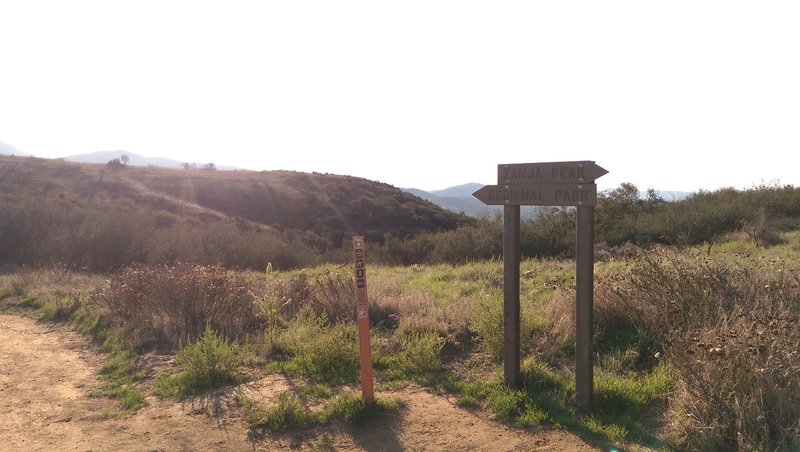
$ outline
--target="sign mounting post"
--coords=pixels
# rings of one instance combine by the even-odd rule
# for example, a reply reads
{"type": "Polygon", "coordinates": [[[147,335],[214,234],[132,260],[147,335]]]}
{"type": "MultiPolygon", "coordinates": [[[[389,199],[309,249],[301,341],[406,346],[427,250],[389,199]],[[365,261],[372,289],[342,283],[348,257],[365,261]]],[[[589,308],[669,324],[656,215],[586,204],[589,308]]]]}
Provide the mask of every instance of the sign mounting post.
{"type": "Polygon", "coordinates": [[[484,186],[472,195],[487,205],[504,205],[503,259],[504,263],[504,383],[510,387],[518,387],[520,380],[520,301],[519,296],[520,256],[520,205],[557,206],[573,206],[577,207],[576,236],[576,387],[578,410],[584,414],[590,412],[593,392],[592,338],[594,238],[594,208],[597,202],[597,189],[594,180],[609,172],[592,161],[568,161],[498,165],[498,185],[484,186]]]}
{"type": "Polygon", "coordinates": [[[357,320],[359,337],[360,363],[362,394],[365,406],[370,406],[374,403],[373,380],[373,372],[370,341],[370,335],[366,281],[365,266],[364,241],[363,236],[352,236],[355,267],[355,279],[356,283],[355,296],[357,320]]]}
{"type": "Polygon", "coordinates": [[[520,382],[520,305],[519,294],[520,272],[520,205],[505,205],[504,211],[503,259],[504,269],[504,294],[503,317],[504,345],[503,355],[504,373],[504,383],[510,387],[517,387],[520,382]]]}

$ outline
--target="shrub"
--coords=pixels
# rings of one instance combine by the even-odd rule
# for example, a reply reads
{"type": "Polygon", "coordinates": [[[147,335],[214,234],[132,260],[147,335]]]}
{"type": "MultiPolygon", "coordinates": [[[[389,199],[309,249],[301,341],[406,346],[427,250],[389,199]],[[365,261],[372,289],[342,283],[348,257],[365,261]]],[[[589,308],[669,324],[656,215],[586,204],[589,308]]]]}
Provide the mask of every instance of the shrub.
{"type": "Polygon", "coordinates": [[[197,389],[201,390],[214,387],[234,381],[235,373],[241,364],[241,351],[237,345],[224,338],[208,327],[202,336],[194,342],[190,342],[180,349],[176,356],[177,361],[197,389]]]}
{"type": "Polygon", "coordinates": [[[289,369],[314,380],[331,384],[351,383],[356,380],[359,368],[358,338],[356,329],[354,325],[339,325],[327,326],[327,318],[316,314],[309,310],[302,311],[297,319],[289,324],[281,339],[286,349],[292,356],[289,369]]]}
{"type": "Polygon", "coordinates": [[[684,444],[691,449],[723,449],[792,450],[800,445],[800,359],[797,339],[800,335],[800,269],[776,260],[772,261],[699,257],[687,258],[662,253],[645,257],[637,261],[630,273],[617,279],[616,285],[602,294],[637,314],[664,347],[666,356],[677,375],[677,389],[672,398],[672,414],[684,444]]]}
{"type": "Polygon", "coordinates": [[[401,351],[399,362],[401,370],[405,373],[412,376],[423,376],[440,370],[442,365],[441,358],[441,353],[444,346],[444,339],[434,332],[425,332],[423,333],[410,333],[401,338],[402,352],[401,351]]]}
{"type": "Polygon", "coordinates": [[[182,369],[180,373],[173,375],[163,375],[157,378],[154,384],[154,393],[160,397],[174,397],[179,399],[236,381],[236,373],[242,363],[240,347],[228,341],[209,328],[197,341],[188,343],[177,352],[176,359],[182,369]]]}
{"type": "Polygon", "coordinates": [[[129,268],[111,279],[107,286],[93,297],[93,301],[102,308],[104,316],[113,324],[125,328],[130,332],[134,342],[147,342],[155,340],[158,345],[174,347],[182,340],[195,340],[208,327],[228,337],[243,337],[253,326],[255,306],[252,294],[245,285],[228,274],[227,270],[218,265],[211,266],[191,265],[184,264],[172,267],[160,266],[129,268]]]}

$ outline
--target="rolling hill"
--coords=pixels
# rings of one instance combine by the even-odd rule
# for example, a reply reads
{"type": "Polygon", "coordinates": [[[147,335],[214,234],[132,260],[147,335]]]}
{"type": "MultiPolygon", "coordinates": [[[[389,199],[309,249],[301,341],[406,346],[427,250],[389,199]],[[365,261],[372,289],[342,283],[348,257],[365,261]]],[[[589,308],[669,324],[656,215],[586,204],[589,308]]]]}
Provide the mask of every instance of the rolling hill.
{"type": "Polygon", "coordinates": [[[350,176],[282,171],[210,171],[85,164],[55,160],[1,156],[0,166],[0,264],[44,264],[60,262],[100,270],[118,267],[133,262],[173,262],[185,260],[261,268],[269,261],[278,266],[291,267],[309,261],[309,256],[341,251],[343,244],[354,234],[365,235],[369,241],[382,242],[386,234],[398,237],[411,237],[423,232],[451,230],[472,220],[386,184],[350,176]]]}

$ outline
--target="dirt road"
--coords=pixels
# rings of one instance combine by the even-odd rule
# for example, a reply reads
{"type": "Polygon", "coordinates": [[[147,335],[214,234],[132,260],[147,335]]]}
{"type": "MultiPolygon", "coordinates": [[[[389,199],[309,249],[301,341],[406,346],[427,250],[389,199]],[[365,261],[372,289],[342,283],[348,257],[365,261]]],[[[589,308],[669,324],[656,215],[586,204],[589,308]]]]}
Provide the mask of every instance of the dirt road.
{"type": "Polygon", "coordinates": [[[356,427],[340,422],[287,434],[253,436],[239,416],[232,402],[234,392],[243,391],[265,406],[287,386],[281,376],[270,376],[237,388],[179,403],[149,397],[147,406],[132,416],[119,416],[118,401],[91,395],[103,384],[98,374],[102,358],[85,339],[61,326],[43,323],[19,315],[0,314],[0,400],[3,408],[0,417],[0,451],[231,451],[312,449],[353,451],[368,450],[471,450],[486,451],[565,450],[572,451],[595,450],[575,436],[563,431],[546,431],[534,432],[512,429],[456,407],[451,401],[416,388],[379,396],[401,397],[407,407],[382,421],[356,427]]]}

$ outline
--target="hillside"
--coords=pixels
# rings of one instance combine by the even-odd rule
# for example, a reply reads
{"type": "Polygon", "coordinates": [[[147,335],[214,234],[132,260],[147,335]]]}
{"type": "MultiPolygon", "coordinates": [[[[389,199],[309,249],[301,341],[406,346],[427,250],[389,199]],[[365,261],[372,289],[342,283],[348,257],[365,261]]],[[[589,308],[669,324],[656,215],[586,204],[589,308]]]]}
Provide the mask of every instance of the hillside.
{"type": "Polygon", "coordinates": [[[355,177],[282,171],[262,172],[238,171],[230,172],[129,167],[83,164],[52,160],[2,156],[0,162],[0,264],[44,264],[61,262],[100,270],[113,268],[132,262],[171,262],[182,260],[262,268],[268,261],[286,267],[320,259],[323,253],[335,251],[353,234],[362,234],[372,241],[382,241],[385,233],[397,237],[410,237],[425,231],[451,230],[470,221],[467,217],[450,212],[389,185],[355,177]]]}

